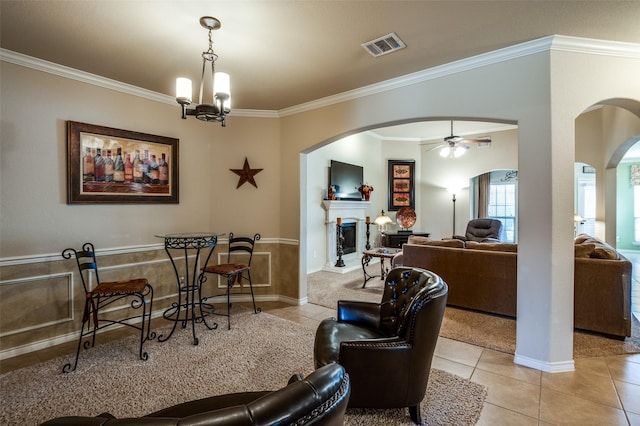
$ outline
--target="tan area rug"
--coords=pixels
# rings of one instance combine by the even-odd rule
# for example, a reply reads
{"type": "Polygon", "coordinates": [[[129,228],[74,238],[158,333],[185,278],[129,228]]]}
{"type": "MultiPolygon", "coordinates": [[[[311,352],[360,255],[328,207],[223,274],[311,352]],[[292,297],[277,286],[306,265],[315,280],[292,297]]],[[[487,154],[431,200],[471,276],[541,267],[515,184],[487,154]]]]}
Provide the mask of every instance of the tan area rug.
{"type": "MultiPolygon", "coordinates": [[[[440,334],[444,337],[507,353],[514,354],[516,345],[516,320],[447,306],[440,334]]],[[[308,302],[336,309],[338,299],[380,302],[384,281],[378,278],[374,278],[368,281],[364,290],[362,286],[364,278],[362,269],[343,274],[338,274],[324,271],[308,274],[308,302]]],[[[637,319],[632,318],[632,336],[623,341],[578,331],[574,332],[574,359],[640,352],[640,325],[637,319]]],[[[379,273],[379,265],[370,265],[367,270],[370,275],[379,273]]]]}
{"type": "MultiPolygon", "coordinates": [[[[120,418],[141,416],[171,405],[199,398],[226,393],[280,388],[285,386],[290,376],[296,373],[309,374],[313,369],[313,343],[315,330],[265,313],[256,315],[246,309],[234,315],[231,331],[223,327],[210,332],[200,324],[197,329],[200,344],[193,347],[190,330],[178,328],[170,340],[163,343],[153,341],[145,346],[151,356],[147,362],[137,359],[135,336],[106,343],[82,353],[76,372],[61,374],[62,365],[71,360],[70,355],[0,375],[0,425],[36,425],[51,418],[68,415],[93,416],[107,411],[120,418]]],[[[427,425],[474,425],[479,417],[487,388],[443,371],[432,369],[426,396],[422,403],[423,417],[427,425]]],[[[411,425],[407,409],[391,410],[362,410],[348,409],[345,425],[411,425]]]]}

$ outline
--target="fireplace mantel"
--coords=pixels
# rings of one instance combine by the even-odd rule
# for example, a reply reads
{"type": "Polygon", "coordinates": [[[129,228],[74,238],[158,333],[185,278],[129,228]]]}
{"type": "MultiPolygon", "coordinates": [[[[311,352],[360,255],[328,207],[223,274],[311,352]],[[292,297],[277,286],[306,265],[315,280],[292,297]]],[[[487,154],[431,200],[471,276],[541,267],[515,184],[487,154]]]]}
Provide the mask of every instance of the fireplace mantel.
{"type": "Polygon", "coordinates": [[[353,201],[331,200],[323,200],[322,205],[325,210],[326,244],[327,250],[326,257],[327,261],[323,269],[327,271],[343,273],[348,272],[354,269],[353,264],[360,266],[360,262],[365,244],[365,212],[370,205],[370,201],[353,201]],[[356,223],[356,252],[343,256],[343,259],[347,265],[353,265],[346,267],[335,267],[337,256],[337,249],[336,222],[337,218],[341,218],[343,223],[356,223]]]}

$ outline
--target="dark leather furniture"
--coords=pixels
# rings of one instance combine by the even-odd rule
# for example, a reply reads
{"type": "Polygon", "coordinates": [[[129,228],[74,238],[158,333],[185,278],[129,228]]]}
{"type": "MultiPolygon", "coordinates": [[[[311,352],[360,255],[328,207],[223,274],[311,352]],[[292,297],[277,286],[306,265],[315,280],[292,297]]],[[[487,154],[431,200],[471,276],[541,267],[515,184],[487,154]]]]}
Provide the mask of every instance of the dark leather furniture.
{"type": "Polygon", "coordinates": [[[344,366],[351,379],[352,390],[348,407],[371,408],[391,408],[408,407],[412,420],[421,425],[420,403],[425,395],[432,359],[445,309],[448,287],[439,276],[429,271],[418,268],[397,267],[391,270],[387,275],[381,303],[357,301],[338,301],[338,318],[323,319],[316,332],[314,354],[316,368],[336,362],[344,366]]]}
{"type": "Polygon", "coordinates": [[[286,387],[272,392],[251,392],[222,395],[188,402],[164,409],[140,418],[130,418],[116,419],[108,414],[102,414],[96,417],[61,417],[42,423],[47,426],[72,425],[94,426],[103,425],[116,426],[142,425],[165,426],[175,425],[190,426],[291,425],[342,425],[350,390],[349,376],[339,364],[331,364],[313,372],[304,379],[298,375],[292,377],[286,387]]]}
{"type": "Polygon", "coordinates": [[[453,238],[465,241],[490,242],[499,242],[500,234],[502,227],[502,223],[500,220],[487,218],[479,218],[477,219],[473,219],[468,222],[464,237],[462,236],[454,235],[453,238]]]}

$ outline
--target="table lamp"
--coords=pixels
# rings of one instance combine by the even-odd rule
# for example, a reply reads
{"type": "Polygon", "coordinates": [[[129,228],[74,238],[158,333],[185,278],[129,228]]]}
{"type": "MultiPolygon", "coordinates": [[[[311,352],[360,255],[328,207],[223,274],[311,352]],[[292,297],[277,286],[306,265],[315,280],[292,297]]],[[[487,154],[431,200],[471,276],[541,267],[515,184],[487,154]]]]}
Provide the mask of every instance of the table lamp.
{"type": "Polygon", "coordinates": [[[386,229],[386,225],[392,223],[392,221],[389,216],[387,216],[384,212],[384,210],[381,210],[381,214],[374,220],[374,222],[377,226],[378,224],[378,228],[381,234],[384,234],[386,229]]]}

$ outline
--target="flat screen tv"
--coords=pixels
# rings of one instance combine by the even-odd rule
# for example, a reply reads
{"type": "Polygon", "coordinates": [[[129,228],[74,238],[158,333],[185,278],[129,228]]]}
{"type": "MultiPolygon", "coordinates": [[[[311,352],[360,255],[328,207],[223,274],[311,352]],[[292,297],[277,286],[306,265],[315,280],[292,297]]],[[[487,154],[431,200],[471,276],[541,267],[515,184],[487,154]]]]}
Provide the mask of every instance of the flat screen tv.
{"type": "Polygon", "coordinates": [[[363,167],[334,160],[331,161],[329,185],[333,186],[335,191],[336,199],[341,200],[362,200],[362,196],[357,189],[363,182],[363,167]]]}

